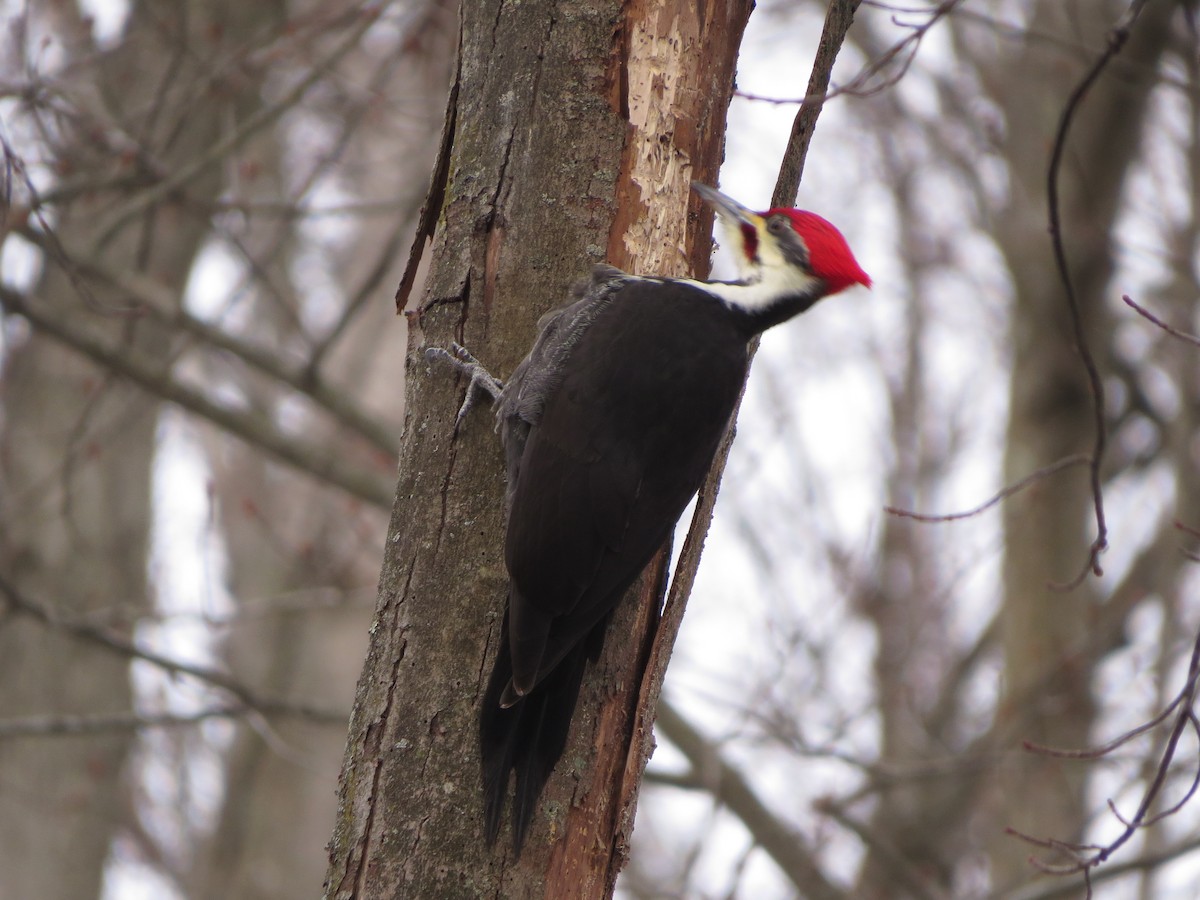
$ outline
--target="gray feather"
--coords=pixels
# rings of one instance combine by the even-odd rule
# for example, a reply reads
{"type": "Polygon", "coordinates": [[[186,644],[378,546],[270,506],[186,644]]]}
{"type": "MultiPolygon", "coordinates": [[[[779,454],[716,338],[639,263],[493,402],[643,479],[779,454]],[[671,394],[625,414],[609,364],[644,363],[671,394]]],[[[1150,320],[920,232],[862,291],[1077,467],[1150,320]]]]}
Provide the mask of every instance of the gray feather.
{"type": "Polygon", "coordinates": [[[496,409],[496,427],[505,450],[507,473],[506,514],[520,473],[520,464],[530,429],[540,422],[547,400],[563,380],[566,362],[583,334],[619,290],[635,278],[610,265],[596,265],[588,281],[581,281],[572,288],[573,301],[565,306],[547,313],[538,321],[539,333],[531,350],[505,382],[496,409]]]}

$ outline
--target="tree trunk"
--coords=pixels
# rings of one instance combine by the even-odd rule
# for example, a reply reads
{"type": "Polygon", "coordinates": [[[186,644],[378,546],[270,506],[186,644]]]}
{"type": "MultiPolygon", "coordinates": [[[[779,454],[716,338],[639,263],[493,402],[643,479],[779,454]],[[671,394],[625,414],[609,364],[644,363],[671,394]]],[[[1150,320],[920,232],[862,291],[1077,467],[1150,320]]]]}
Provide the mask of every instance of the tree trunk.
{"type": "MultiPolygon", "coordinates": [[[[240,610],[221,651],[228,670],[262,696],[290,698],[325,709],[349,709],[365,649],[371,608],[359,604],[364,589],[373,588],[382,549],[385,516],[306,476],[275,465],[260,452],[214,429],[206,430],[229,561],[230,589],[240,610]],[[328,598],[318,609],[274,601],[296,595],[328,598]]],[[[324,875],[323,853],[336,815],[336,779],[345,745],[345,725],[292,718],[272,722],[273,741],[264,741],[260,729],[240,722],[225,760],[226,786],[219,822],[192,857],[189,897],[260,900],[311,896],[324,875]]],[[[391,215],[357,222],[358,235],[338,258],[340,281],[349,295],[415,224],[424,180],[438,149],[437,132],[382,127],[387,121],[357,135],[360,143],[346,150],[347,187],[357,198],[408,197],[391,215]],[[381,166],[372,160],[399,156],[403,149],[402,165],[381,166]]],[[[405,110],[405,122],[435,120],[445,104],[456,30],[435,27],[457,15],[429,3],[426,24],[401,52],[395,44],[367,44],[345,62],[352,84],[378,84],[387,102],[405,110]]],[[[372,302],[344,312],[354,317],[322,360],[320,376],[346,393],[398,434],[402,413],[394,387],[403,377],[404,356],[394,352],[394,315],[376,290],[372,302]]],[[[277,297],[256,297],[246,326],[266,346],[293,346],[307,337],[297,332],[301,304],[289,295],[288,315],[279,315],[277,297]]],[[[257,199],[270,202],[287,197],[284,150],[273,135],[256,143],[257,199]]],[[[252,253],[254,259],[274,259],[273,285],[290,285],[292,254],[279,252],[295,237],[276,234],[276,220],[256,221],[244,240],[276,250],[252,253]]],[[[291,394],[275,384],[243,385],[257,408],[276,412],[291,394]]],[[[335,428],[321,420],[308,421],[304,432],[331,447],[344,446],[335,428]]],[[[380,284],[395,284],[405,261],[397,253],[380,284]]]]}
{"type": "MultiPolygon", "coordinates": [[[[1066,100],[1093,60],[1091,56],[1071,67],[1031,45],[1014,65],[1029,77],[1009,84],[1005,95],[1010,169],[1013,178],[1012,205],[998,233],[1014,279],[1015,299],[1010,417],[1005,458],[1005,481],[1011,483],[1069,455],[1090,452],[1094,443],[1093,398],[1073,336],[1065,292],[1055,267],[1046,230],[1046,177],[1050,146],[1066,100]],[[1044,86],[1030,93],[1029,82],[1044,86]]],[[[1084,565],[1095,526],[1086,471],[1081,467],[1046,478],[1005,505],[1004,605],[1001,617],[1006,695],[999,714],[1008,721],[1009,746],[1022,741],[1067,748],[1087,746],[1095,712],[1091,683],[1099,648],[1087,649],[1088,630],[1097,610],[1098,586],[1091,578],[1072,591],[1054,590],[1052,582],[1070,582],[1084,565]]],[[[1167,44],[1173,3],[1153,2],[1146,7],[1124,52],[1083,101],[1070,133],[1060,179],[1063,237],[1089,343],[1098,352],[1111,328],[1111,299],[1105,295],[1113,270],[1113,228],[1125,174],[1137,151],[1157,63],[1167,44]]],[[[1040,837],[1077,841],[1087,819],[1086,770],[1075,762],[1025,754],[1013,757],[1000,775],[995,836],[990,849],[993,884],[1000,888],[1027,878],[1030,847],[1001,833],[1006,826],[1040,837]]],[[[1099,49],[1125,5],[1108,3],[1106,18],[1052,1],[1039,4],[1031,28],[1035,34],[1058,34],[1099,49]]]]}
{"type": "MultiPolygon", "coordinates": [[[[145,276],[178,298],[210,223],[170,198],[110,229],[104,222],[131,195],[120,190],[132,171],[115,148],[133,146],[167,172],[211,145],[237,116],[227,95],[215,89],[183,99],[179,95],[207,75],[208,56],[253,31],[273,10],[257,6],[237,8],[216,1],[193,4],[185,18],[169,3],[136,3],[120,45],[93,66],[65,66],[61,90],[72,99],[84,98],[88,116],[64,116],[49,127],[55,171],[73,177],[94,176],[95,190],[70,213],[53,223],[58,253],[48,258],[32,301],[40,311],[81,323],[118,353],[166,367],[173,348],[168,335],[151,318],[125,315],[129,300],[118,291],[94,284],[85,292],[73,267],[95,256],[107,269],[145,276]],[[203,42],[203,59],[179,51],[203,42]]],[[[158,402],[36,331],[5,349],[0,554],[0,566],[21,596],[72,620],[88,617],[127,633],[148,606],[147,549],[158,402]]],[[[65,740],[13,739],[0,744],[0,896],[92,899],[100,895],[112,838],[128,812],[120,776],[135,736],[130,731],[65,740]]],[[[30,617],[6,616],[0,638],[0,717],[126,713],[132,705],[128,660],[107,649],[79,642],[30,617]]],[[[100,51],[87,43],[88,28],[60,20],[72,64],[100,51]]],[[[199,196],[216,196],[222,172],[216,166],[190,184],[199,196]]]]}
{"type": "Polygon", "coordinates": [[[410,316],[408,398],[398,486],[368,658],[358,688],[341,785],[341,809],[331,848],[327,897],[607,896],[623,861],[643,759],[629,751],[641,673],[657,614],[662,568],[646,575],[616,616],[603,658],[586,678],[567,751],[544,796],[522,859],[514,860],[504,838],[493,852],[483,846],[477,737],[478,706],[498,637],[507,582],[501,558],[502,458],[487,413],[476,413],[455,436],[452,426],[463,388],[442,369],[427,373],[422,348],[460,339],[499,375],[507,375],[531,344],[539,315],[565,302],[568,285],[602,260],[639,271],[672,274],[706,268],[710,242],[689,196],[689,180],[715,181],[736,53],[750,4],[708,5],[701,16],[690,2],[532,2],[516,5],[493,1],[464,4],[458,75],[427,221],[438,222],[422,316],[410,316]]]}

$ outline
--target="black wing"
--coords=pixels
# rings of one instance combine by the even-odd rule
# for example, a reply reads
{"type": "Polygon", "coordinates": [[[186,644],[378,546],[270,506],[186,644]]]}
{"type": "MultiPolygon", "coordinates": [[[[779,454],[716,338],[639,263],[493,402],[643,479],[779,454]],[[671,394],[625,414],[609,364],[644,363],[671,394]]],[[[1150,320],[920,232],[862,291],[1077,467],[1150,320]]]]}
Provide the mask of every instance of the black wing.
{"type": "Polygon", "coordinates": [[[505,555],[511,581],[504,639],[485,697],[481,725],[488,838],[495,840],[510,770],[518,772],[513,839],[519,850],[537,798],[565,744],[585,662],[599,654],[608,618],[626,590],[664,542],[708,469],[745,378],[747,334],[736,329],[728,311],[710,295],[686,285],[630,280],[613,295],[577,339],[551,393],[541,400],[539,420],[528,429],[511,493],[505,555]]]}

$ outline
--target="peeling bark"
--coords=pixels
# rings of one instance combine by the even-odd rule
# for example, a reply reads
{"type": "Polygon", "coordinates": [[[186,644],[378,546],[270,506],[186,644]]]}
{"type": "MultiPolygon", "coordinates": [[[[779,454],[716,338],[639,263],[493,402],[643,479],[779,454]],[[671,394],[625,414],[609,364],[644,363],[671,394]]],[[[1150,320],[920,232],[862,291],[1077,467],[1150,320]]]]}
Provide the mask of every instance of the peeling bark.
{"type": "Polygon", "coordinates": [[[663,585],[662,560],[644,576],[616,616],[604,655],[585,679],[571,739],[544,796],[523,857],[514,860],[503,836],[494,853],[483,846],[476,717],[499,630],[507,581],[501,558],[503,480],[500,450],[486,414],[475,414],[455,436],[452,426],[463,388],[443,371],[427,372],[422,348],[460,339],[500,376],[510,372],[532,341],[538,316],[565,301],[568,285],[604,259],[635,271],[674,274],[706,270],[710,243],[687,191],[690,180],[715,181],[736,54],[750,3],[709,4],[699,11],[686,2],[464,3],[459,70],[442,155],[404,287],[413,280],[427,229],[432,226],[432,265],[420,313],[410,313],[407,413],[398,485],[368,657],[358,688],[341,785],[341,808],[332,844],[326,897],[608,897],[627,850],[632,804],[629,775],[645,766],[642,753],[629,754],[634,713],[663,585]]]}

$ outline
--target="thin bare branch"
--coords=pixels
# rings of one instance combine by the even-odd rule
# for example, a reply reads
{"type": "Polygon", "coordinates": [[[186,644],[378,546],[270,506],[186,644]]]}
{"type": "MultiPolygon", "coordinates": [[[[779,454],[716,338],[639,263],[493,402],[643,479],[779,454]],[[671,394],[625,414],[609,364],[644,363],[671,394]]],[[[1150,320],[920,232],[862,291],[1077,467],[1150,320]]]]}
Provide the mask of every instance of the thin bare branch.
{"type": "MultiPolygon", "coordinates": [[[[734,95],[743,99],[777,105],[798,104],[805,108],[818,109],[830,100],[843,95],[865,97],[877,94],[894,86],[906,75],[916,57],[920,44],[931,28],[960,5],[964,0],[945,0],[941,3],[927,8],[894,8],[897,13],[905,15],[923,15],[928,17],[924,23],[903,22],[896,15],[891,19],[896,26],[911,30],[909,34],[897,41],[868,63],[848,83],[830,88],[827,79],[824,85],[810,84],[805,97],[779,98],[738,90],[734,95]],[[882,72],[894,65],[895,71],[883,78],[873,82],[882,72]]],[[[888,8],[868,0],[859,0],[867,5],[888,8]]],[[[794,194],[781,202],[789,202],[794,198],[794,194]]],[[[830,7],[829,15],[834,13],[835,4],[830,7]]]]}
{"type": "Polygon", "coordinates": [[[943,895],[932,890],[926,882],[898,849],[866,825],[848,814],[836,804],[832,803],[820,804],[820,810],[853,834],[886,865],[889,872],[894,875],[897,881],[903,884],[904,895],[927,900],[937,900],[943,895]]]}
{"type": "MultiPolygon", "coordinates": [[[[1134,859],[1118,864],[1107,865],[1103,868],[1090,873],[1091,883],[1098,884],[1111,881],[1134,872],[1154,870],[1169,862],[1200,850],[1200,838],[1194,838],[1153,853],[1148,853],[1134,859]]],[[[1079,888],[1076,884],[1063,881],[1047,884],[1043,883],[1020,891],[1006,894],[1004,900],[1059,900],[1064,897],[1073,900],[1078,897],[1079,888]]]]}
{"type": "Polygon", "coordinates": [[[810,142],[828,91],[833,66],[861,0],[834,0],[828,8],[819,45],[807,89],[807,97],[818,98],[812,102],[806,102],[797,113],[780,168],[772,198],[772,206],[792,206],[797,195],[810,142]]]}
{"type": "Polygon", "coordinates": [[[1107,439],[1107,431],[1104,416],[1104,388],[1097,364],[1087,341],[1080,303],[1070,274],[1062,232],[1058,185],[1059,173],[1071,125],[1085,97],[1108,63],[1119,53],[1129,37],[1136,20],[1147,0],[1133,0],[1123,20],[1109,33],[1107,46],[1072,92],[1062,112],[1047,172],[1047,190],[1050,233],[1057,267],[1067,298],[1077,348],[1086,370],[1092,391],[1095,435],[1090,464],[1090,475],[1097,534],[1090,546],[1087,563],[1075,578],[1064,584],[1050,584],[1056,590],[1069,591],[1080,585],[1090,572],[1098,577],[1104,574],[1098,559],[1107,547],[1107,526],[1105,518],[1100,471],[1107,439]]]}
{"type": "Polygon", "coordinates": [[[1074,751],[1052,750],[1027,744],[1025,749],[1040,755],[1084,759],[1104,756],[1163,721],[1172,710],[1179,710],[1152,780],[1144,792],[1135,815],[1127,819],[1118,813],[1111,799],[1108,806],[1124,827],[1115,839],[1104,845],[1073,845],[1051,838],[1039,838],[1008,828],[1007,833],[1035,846],[1065,852],[1075,857],[1075,862],[1057,865],[1035,858],[1029,861],[1038,869],[1049,874],[1061,875],[1084,874],[1085,882],[1090,883],[1090,871],[1106,861],[1139,830],[1178,812],[1195,794],[1200,785],[1200,761],[1190,787],[1182,799],[1158,815],[1150,816],[1150,810],[1168,779],[1180,739],[1189,727],[1200,739],[1200,721],[1193,710],[1200,672],[1200,630],[1194,641],[1187,679],[1183,687],[1164,712],[1151,721],[1128,732],[1095,751],[1074,751]]]}
{"type": "Polygon", "coordinates": [[[981,504],[969,510],[947,514],[924,514],[886,505],[883,510],[889,514],[925,523],[941,523],[955,521],[974,517],[1023,490],[1038,481],[1067,468],[1090,463],[1092,458],[1088,455],[1074,454],[1039,469],[1015,483],[1006,487],[981,504]]]}
{"type": "Polygon", "coordinates": [[[729,808],[750,832],[755,841],[762,847],[802,894],[814,900],[838,900],[847,896],[827,878],[804,839],[766,807],[742,775],[723,758],[718,747],[708,740],[668,702],[659,704],[657,726],[662,735],[687,757],[698,780],[702,782],[717,800],[729,808]]]}
{"type": "Polygon", "coordinates": [[[1122,300],[1142,316],[1164,331],[1171,335],[1196,346],[1200,346],[1200,337],[1184,332],[1171,326],[1134,301],[1128,294],[1122,295],[1122,300]]]}
{"type": "Polygon", "coordinates": [[[74,637],[105,648],[121,656],[146,662],[172,674],[194,678],[233,696],[246,711],[265,714],[282,712],[317,721],[345,721],[348,714],[272,698],[263,698],[232,676],[209,667],[181,661],[139,646],[135,642],[111,629],[62,616],[49,606],[28,596],[5,577],[0,574],[0,590],[10,610],[30,617],[50,627],[74,637]]]}
{"type": "MultiPolygon", "coordinates": [[[[776,97],[739,90],[734,95],[753,102],[780,105],[821,104],[841,95],[870,96],[896,85],[907,72],[915,58],[919,43],[934,24],[943,17],[952,15],[958,20],[987,28],[989,32],[1009,40],[1025,43],[1038,42],[1072,54],[1091,53],[1092,48],[1081,42],[1048,32],[1031,29],[1024,23],[1003,20],[983,10],[970,7],[960,0],[924,5],[891,4],[877,0],[863,0],[861,5],[894,13],[892,20],[897,26],[911,29],[912,33],[893,44],[870,61],[846,85],[836,86],[823,94],[798,97],[776,97]],[[902,55],[899,71],[872,85],[871,81],[902,55]],[[929,21],[917,25],[898,20],[900,15],[930,17],[929,21]]],[[[1153,74],[1159,82],[1188,94],[1194,93],[1194,86],[1169,72],[1155,70],[1153,74]]],[[[1138,63],[1117,61],[1117,68],[1124,71],[1140,71],[1138,63]]]]}
{"type": "Polygon", "coordinates": [[[243,440],[268,452],[280,460],[331,484],[381,509],[389,509],[393,498],[387,478],[347,463],[330,448],[313,445],[298,437],[286,435],[264,416],[220,405],[201,393],[182,384],[164,372],[155,370],[131,354],[108,346],[71,318],[49,314],[31,304],[18,292],[0,286],[0,309],[23,316],[34,327],[107,369],[123,376],[149,392],[213,422],[243,440]]]}
{"type": "Polygon", "coordinates": [[[125,712],[104,714],[50,715],[0,719],[0,738],[77,736],[114,732],[141,731],[149,729],[179,728],[198,724],[213,719],[241,719],[260,715],[296,717],[317,723],[343,726],[349,717],[349,710],[321,710],[271,700],[253,707],[245,704],[215,706],[184,713],[153,712],[125,712]]]}
{"type": "Polygon", "coordinates": [[[365,32],[374,24],[382,10],[382,6],[369,4],[348,14],[358,21],[325,58],[315,62],[302,78],[274,104],[263,107],[232,132],[187,164],[181,165],[167,177],[133,197],[97,227],[96,249],[101,248],[123,227],[133,219],[227,157],[231,153],[296,106],[300,99],[317,83],[328,76],[329,71],[342,59],[356,48],[365,32]]]}
{"type": "MultiPolygon", "coordinates": [[[[112,269],[99,259],[80,255],[73,250],[57,244],[62,257],[54,254],[68,274],[87,274],[130,296],[130,306],[120,308],[125,315],[149,314],[159,321],[179,327],[212,349],[231,354],[253,369],[310,398],[314,404],[340,423],[356,433],[389,458],[397,452],[399,437],[377,419],[356,405],[350,397],[330,386],[311,362],[291,365],[277,352],[267,350],[190,315],[160,282],[133,271],[112,269]]],[[[23,226],[15,232],[49,253],[54,248],[48,244],[46,232],[23,226]]]]}

